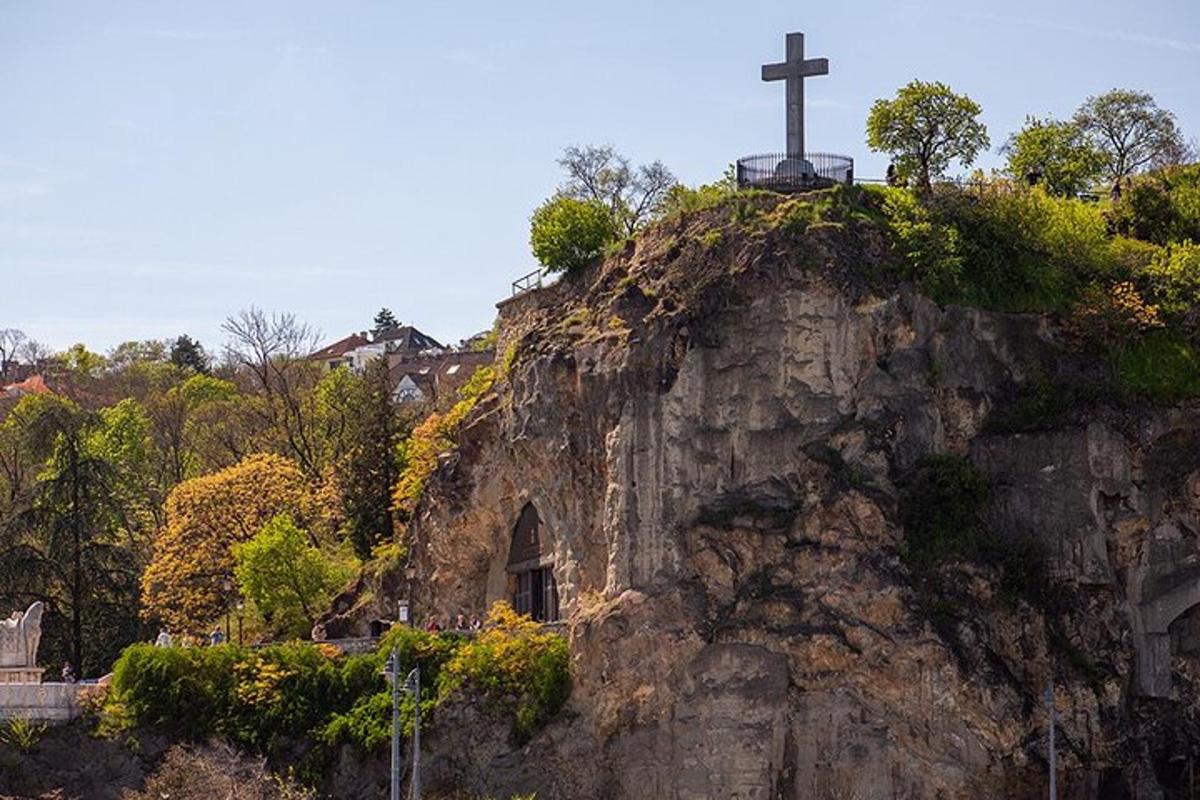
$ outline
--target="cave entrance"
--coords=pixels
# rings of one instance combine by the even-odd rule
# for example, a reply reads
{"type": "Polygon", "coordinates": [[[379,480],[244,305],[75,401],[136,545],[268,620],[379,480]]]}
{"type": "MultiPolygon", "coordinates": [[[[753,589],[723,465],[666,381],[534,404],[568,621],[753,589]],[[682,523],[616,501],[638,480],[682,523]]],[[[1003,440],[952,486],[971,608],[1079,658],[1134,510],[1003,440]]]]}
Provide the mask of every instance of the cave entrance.
{"type": "Polygon", "coordinates": [[[527,503],[522,510],[513,531],[506,569],[508,577],[509,594],[514,608],[518,613],[528,615],[538,622],[551,622],[559,620],[559,597],[554,571],[553,553],[541,533],[541,520],[533,503],[527,503]]]}

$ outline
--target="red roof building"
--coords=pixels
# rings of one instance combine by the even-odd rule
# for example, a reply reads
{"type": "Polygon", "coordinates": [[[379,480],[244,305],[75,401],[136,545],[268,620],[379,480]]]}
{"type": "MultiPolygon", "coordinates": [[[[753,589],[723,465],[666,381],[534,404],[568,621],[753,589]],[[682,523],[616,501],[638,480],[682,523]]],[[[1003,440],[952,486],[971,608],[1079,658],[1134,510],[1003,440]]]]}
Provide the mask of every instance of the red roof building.
{"type": "Polygon", "coordinates": [[[40,374],[34,374],[25,380],[5,385],[0,390],[0,396],[8,398],[18,398],[30,394],[48,394],[52,393],[40,374]]]}

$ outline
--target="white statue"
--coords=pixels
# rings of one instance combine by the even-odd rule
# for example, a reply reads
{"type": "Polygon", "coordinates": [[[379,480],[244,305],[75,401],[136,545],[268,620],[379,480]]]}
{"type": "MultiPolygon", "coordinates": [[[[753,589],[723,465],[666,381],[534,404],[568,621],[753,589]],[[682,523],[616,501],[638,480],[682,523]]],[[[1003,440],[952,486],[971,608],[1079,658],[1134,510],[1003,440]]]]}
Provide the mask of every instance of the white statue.
{"type": "Polygon", "coordinates": [[[25,613],[14,612],[9,619],[0,621],[0,668],[11,667],[36,667],[36,656],[41,634],[41,622],[44,605],[38,601],[33,603],[25,613]]]}

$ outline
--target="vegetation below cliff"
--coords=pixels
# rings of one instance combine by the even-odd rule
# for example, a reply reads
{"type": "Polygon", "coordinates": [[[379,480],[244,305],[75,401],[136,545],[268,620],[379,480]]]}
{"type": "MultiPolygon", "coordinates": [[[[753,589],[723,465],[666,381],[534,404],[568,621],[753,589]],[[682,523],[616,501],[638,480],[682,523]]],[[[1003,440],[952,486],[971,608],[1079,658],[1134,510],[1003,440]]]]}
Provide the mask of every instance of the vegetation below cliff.
{"type": "MultiPolygon", "coordinates": [[[[149,729],[177,740],[201,742],[217,735],[250,753],[265,755],[276,770],[292,770],[305,784],[322,785],[343,744],[365,757],[384,752],[391,737],[391,691],[383,677],[383,667],[393,649],[399,656],[401,679],[416,667],[422,672],[421,712],[424,725],[436,724],[437,708],[450,700],[465,695],[483,714],[507,721],[513,742],[521,745],[562,707],[571,689],[566,640],[497,605],[479,635],[429,633],[399,626],[388,633],[371,655],[342,655],[333,646],[297,642],[250,649],[227,645],[199,648],[132,646],[124,652],[115,667],[111,690],[96,722],[104,735],[149,729]]],[[[415,697],[401,693],[401,715],[405,738],[412,734],[415,697]]]]}

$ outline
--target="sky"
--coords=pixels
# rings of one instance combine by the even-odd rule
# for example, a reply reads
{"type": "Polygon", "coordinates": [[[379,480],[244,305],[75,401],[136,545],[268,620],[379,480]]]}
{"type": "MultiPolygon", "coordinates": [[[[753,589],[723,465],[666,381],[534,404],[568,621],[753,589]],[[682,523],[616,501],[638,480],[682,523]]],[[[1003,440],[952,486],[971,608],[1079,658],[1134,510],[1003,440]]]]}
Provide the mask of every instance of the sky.
{"type": "Polygon", "coordinates": [[[851,154],[861,177],[881,177],[887,161],[864,145],[864,122],[871,103],[914,78],[943,81],[981,103],[994,148],[978,165],[999,166],[996,150],[1028,114],[1069,116],[1084,98],[1115,87],[1143,89],[1176,114],[1187,136],[1200,139],[1200,2],[1193,0],[926,1],[611,0],[584,4],[559,0],[330,2],[296,0],[99,2],[0,0],[0,328],[14,327],[58,350],[80,341],[101,353],[122,341],[192,335],[212,349],[222,344],[221,321],[247,306],[295,314],[333,339],[367,327],[380,306],[449,344],[490,326],[512,280],[536,268],[528,247],[528,215],[562,180],[556,159],[566,145],[611,144],[636,162],[662,160],[687,184],[713,180],[736,157],[784,147],[784,85],[759,81],[760,64],[783,60],[785,32],[805,31],[808,57],[828,57],[831,74],[806,81],[808,149],[851,154]]]}

